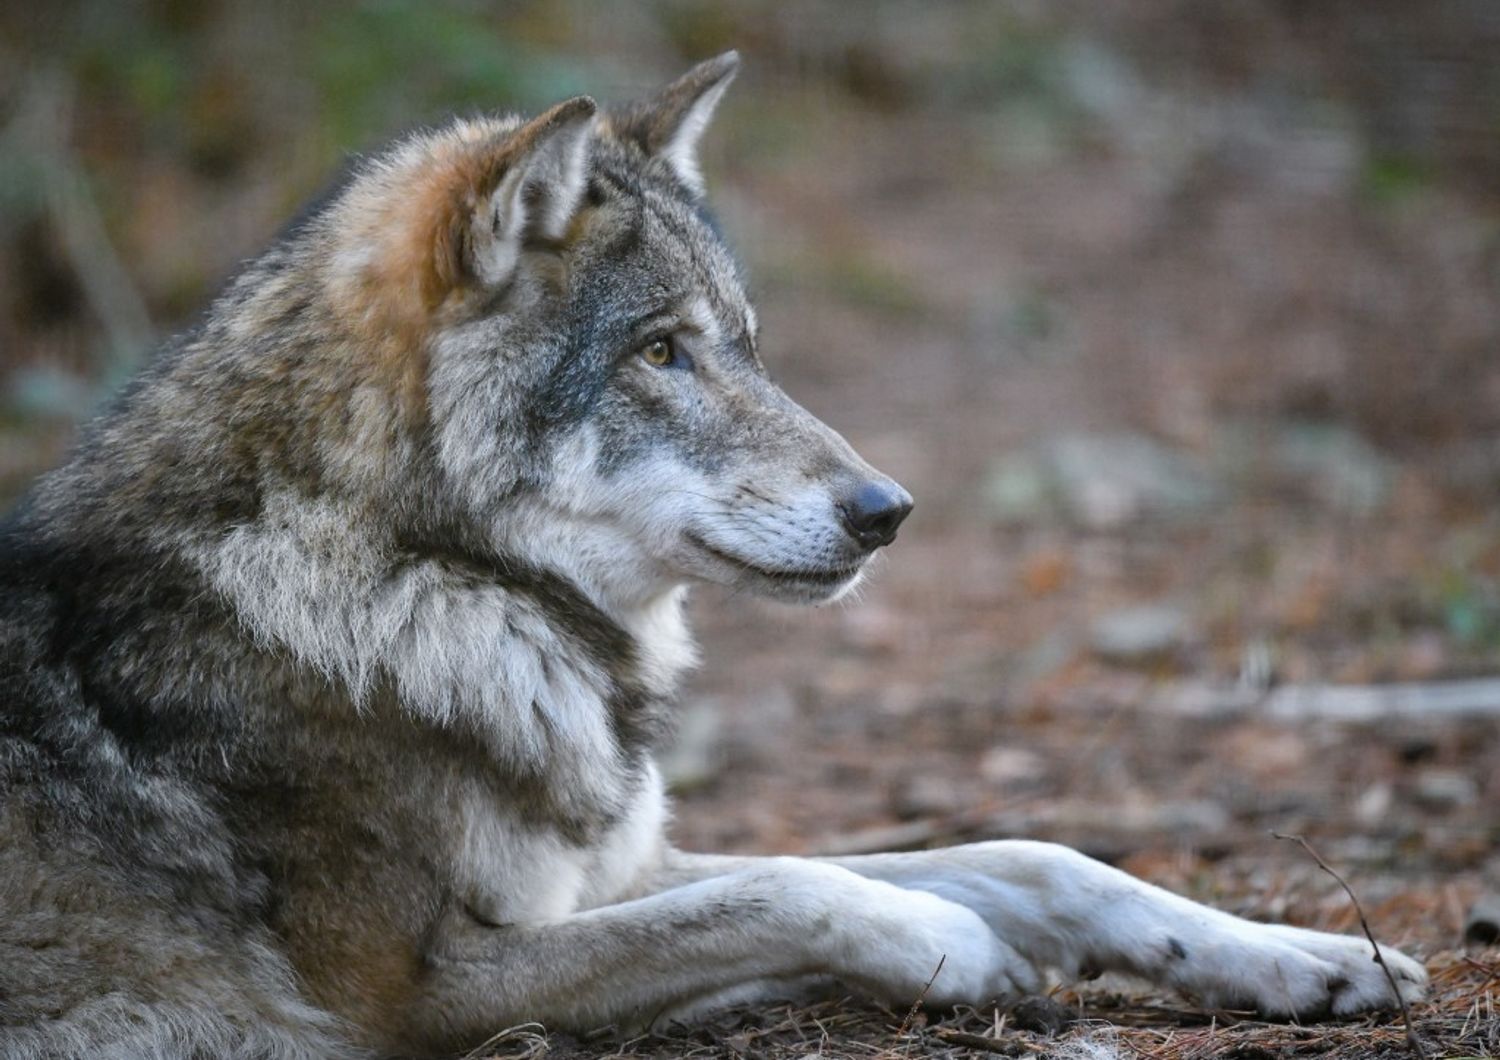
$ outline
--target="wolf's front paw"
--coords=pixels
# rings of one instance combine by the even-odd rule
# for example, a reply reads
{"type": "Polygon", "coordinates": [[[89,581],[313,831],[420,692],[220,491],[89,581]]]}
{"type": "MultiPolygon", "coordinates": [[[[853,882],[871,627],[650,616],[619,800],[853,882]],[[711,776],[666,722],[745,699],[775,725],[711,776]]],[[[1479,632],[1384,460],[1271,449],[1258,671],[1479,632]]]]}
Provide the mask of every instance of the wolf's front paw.
{"type": "Polygon", "coordinates": [[[1328,982],[1327,1010],[1340,1017],[1370,1010],[1395,1009],[1402,999],[1407,1002],[1418,1000],[1425,994],[1428,975],[1421,963],[1386,944],[1380,944],[1380,954],[1390,971],[1390,977],[1375,959],[1372,945],[1364,938],[1331,934],[1290,927],[1280,926],[1273,929],[1280,940],[1334,968],[1335,972],[1328,982]],[[1391,992],[1390,978],[1394,979],[1401,994],[1400,1000],[1391,992]]]}
{"type": "Polygon", "coordinates": [[[887,1002],[909,1005],[919,999],[934,1007],[1009,1001],[1039,991],[1044,980],[1035,966],[999,938],[973,910],[924,892],[907,891],[880,883],[883,897],[891,899],[888,908],[881,902],[882,929],[849,941],[857,951],[849,956],[854,978],[887,1002]]]}
{"type": "MultiPolygon", "coordinates": [[[[1242,923],[1225,941],[1200,947],[1200,953],[1186,953],[1173,980],[1178,987],[1205,1005],[1221,1008],[1252,1009],[1266,1016],[1308,1018],[1350,1015],[1364,1011],[1396,1008],[1400,1004],[1368,940],[1289,927],[1242,923]]],[[[1380,950],[1405,1001],[1418,1000],[1423,994],[1428,974],[1419,962],[1382,943],[1380,950]]]]}

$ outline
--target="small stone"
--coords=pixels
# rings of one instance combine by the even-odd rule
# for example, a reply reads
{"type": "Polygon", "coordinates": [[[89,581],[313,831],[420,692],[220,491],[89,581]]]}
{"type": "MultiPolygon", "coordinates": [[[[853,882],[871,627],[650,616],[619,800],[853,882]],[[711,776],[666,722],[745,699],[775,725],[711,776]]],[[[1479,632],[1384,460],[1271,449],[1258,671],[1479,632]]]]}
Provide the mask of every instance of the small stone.
{"type": "Polygon", "coordinates": [[[1175,606],[1155,604],[1124,608],[1105,614],[1094,622],[1091,632],[1091,646],[1096,653],[1107,660],[1124,663],[1140,663],[1166,655],[1183,644],[1189,628],[1188,615],[1175,606]]]}
{"type": "Polygon", "coordinates": [[[1022,748],[1001,746],[993,748],[984,754],[979,766],[980,775],[988,782],[999,785],[1030,783],[1044,778],[1047,772],[1047,765],[1043,758],[1034,752],[1022,748]]]}
{"type": "Polygon", "coordinates": [[[1010,1022],[1016,1029],[1050,1036],[1054,1036],[1080,1019],[1079,1011],[1045,996],[1024,998],[1010,1010],[1010,1022]]]}
{"type": "Polygon", "coordinates": [[[1475,903],[1466,920],[1464,935],[1465,943],[1482,946],[1493,946],[1500,942],[1500,893],[1484,895],[1475,903]]]}
{"type": "Polygon", "coordinates": [[[1478,784],[1470,777],[1458,771],[1445,769],[1430,769],[1422,771],[1416,778],[1413,794],[1418,803],[1431,810],[1446,811],[1472,805],[1479,799],[1478,784]]]}
{"type": "Polygon", "coordinates": [[[852,648],[871,656],[886,656],[896,652],[909,634],[909,627],[904,617],[893,609],[874,601],[867,601],[861,607],[845,609],[840,616],[840,630],[844,641],[852,648]]]}
{"type": "Polygon", "coordinates": [[[951,778],[924,774],[913,777],[894,794],[891,808],[893,813],[903,820],[947,816],[962,808],[964,799],[951,778]]]}
{"type": "Polygon", "coordinates": [[[1055,437],[1047,448],[1048,468],[1056,489],[1070,515],[1083,524],[1099,529],[1115,528],[1142,516],[1185,517],[1202,514],[1220,499],[1220,489],[1192,459],[1145,436],[1131,434],[1109,435],[1074,434],[1055,437]]]}
{"type": "Polygon", "coordinates": [[[1355,817],[1362,827],[1370,828],[1381,822],[1389,812],[1394,802],[1394,789],[1388,782],[1380,781],[1372,785],[1363,792],[1356,801],[1354,808],[1355,817]]]}
{"type": "Polygon", "coordinates": [[[1005,523],[1032,523],[1050,521],[1062,516],[1095,529],[1116,528],[1140,517],[1175,519],[1191,518],[1207,513],[1224,495],[1219,483],[1207,474],[1200,461],[1141,434],[1066,433],[1053,436],[1024,452],[1008,454],[994,461],[981,489],[985,505],[992,518],[1005,523]]]}
{"type": "Polygon", "coordinates": [[[1395,475],[1391,461],[1360,435],[1341,427],[1330,425],[1292,425],[1282,433],[1275,454],[1280,469],[1289,477],[1303,481],[1316,498],[1331,507],[1357,515],[1369,515],[1383,507],[1390,493],[1395,475]]]}
{"type": "Polygon", "coordinates": [[[993,465],[982,486],[982,495],[986,508],[993,519],[1002,524],[1041,522],[1051,514],[1052,506],[1045,472],[1035,461],[1023,456],[1012,456],[998,461],[993,465]]]}

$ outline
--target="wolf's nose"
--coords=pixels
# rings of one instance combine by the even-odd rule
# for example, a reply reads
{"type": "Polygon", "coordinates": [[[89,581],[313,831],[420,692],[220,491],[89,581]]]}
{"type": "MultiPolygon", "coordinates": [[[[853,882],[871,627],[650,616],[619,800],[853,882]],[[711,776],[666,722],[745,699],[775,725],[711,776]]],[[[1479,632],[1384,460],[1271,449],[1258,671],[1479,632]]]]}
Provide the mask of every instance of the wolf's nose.
{"type": "Polygon", "coordinates": [[[888,544],[895,539],[898,527],[912,510],[913,500],[905,490],[893,481],[867,481],[837,505],[846,529],[864,547],[871,550],[888,544]]]}

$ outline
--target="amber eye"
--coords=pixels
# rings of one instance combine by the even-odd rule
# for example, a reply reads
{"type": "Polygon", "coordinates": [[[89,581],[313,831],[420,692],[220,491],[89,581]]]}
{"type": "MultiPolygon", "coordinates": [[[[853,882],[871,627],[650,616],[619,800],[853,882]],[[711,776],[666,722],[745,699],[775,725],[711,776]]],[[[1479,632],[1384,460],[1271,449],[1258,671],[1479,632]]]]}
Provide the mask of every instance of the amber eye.
{"type": "Polygon", "coordinates": [[[670,337],[663,337],[646,344],[640,351],[641,357],[650,365],[660,368],[672,365],[676,358],[674,345],[670,337]]]}

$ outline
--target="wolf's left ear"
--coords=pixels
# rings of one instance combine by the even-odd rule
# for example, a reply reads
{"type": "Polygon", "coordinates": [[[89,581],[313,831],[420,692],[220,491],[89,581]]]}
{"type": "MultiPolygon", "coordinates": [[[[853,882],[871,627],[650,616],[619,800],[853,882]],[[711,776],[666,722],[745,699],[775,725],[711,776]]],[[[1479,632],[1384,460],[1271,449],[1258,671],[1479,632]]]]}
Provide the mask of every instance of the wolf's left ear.
{"type": "Polygon", "coordinates": [[[505,142],[502,153],[503,172],[469,230],[456,233],[464,259],[459,266],[490,287],[504,282],[514,271],[524,244],[529,240],[554,241],[562,237],[579,206],[587,180],[589,138],[596,108],[593,99],[578,97],[555,106],[514,132],[505,142]]]}
{"type": "Polygon", "coordinates": [[[649,156],[663,160],[682,183],[695,195],[703,194],[704,186],[698,159],[698,145],[721,98],[738,71],[740,60],[738,53],[732,50],[699,64],[648,100],[611,113],[608,119],[610,128],[621,138],[634,141],[649,156]]]}

